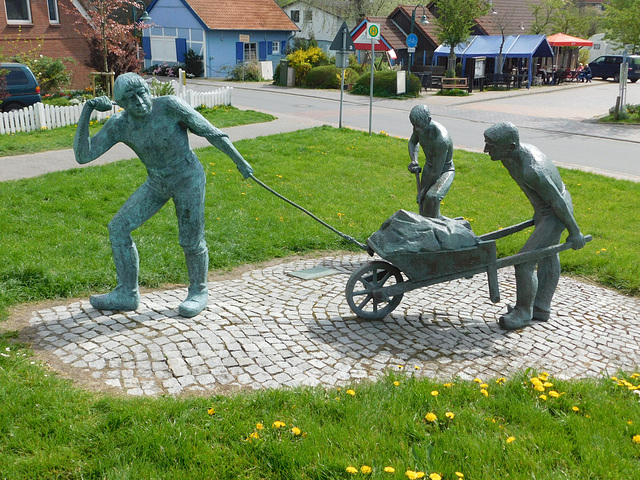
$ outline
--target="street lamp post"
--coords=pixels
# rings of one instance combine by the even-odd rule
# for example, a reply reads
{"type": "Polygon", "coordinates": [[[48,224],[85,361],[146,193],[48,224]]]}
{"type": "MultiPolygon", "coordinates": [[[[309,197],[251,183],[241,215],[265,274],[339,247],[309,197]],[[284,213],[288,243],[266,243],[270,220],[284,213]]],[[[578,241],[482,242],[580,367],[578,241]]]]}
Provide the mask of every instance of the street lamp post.
{"type": "Polygon", "coordinates": [[[137,27],[138,22],[146,22],[151,21],[151,17],[146,10],[146,6],[141,3],[133,2],[131,5],[132,10],[133,22],[133,34],[136,40],[136,59],[140,61],[139,54],[139,43],[137,35],[137,27]],[[144,10],[141,16],[138,20],[137,15],[137,8],[144,10]]]}
{"type": "MultiPolygon", "coordinates": [[[[414,33],[414,28],[416,13],[417,10],[420,6],[423,10],[423,14],[419,22],[423,25],[429,24],[426,15],[426,7],[423,5],[416,5],[412,12],[410,29],[410,33],[409,37],[412,37],[414,33]]],[[[409,77],[411,72],[411,68],[413,64],[414,55],[413,51],[409,53],[410,56],[407,75],[407,81],[409,81],[409,77]]]]}

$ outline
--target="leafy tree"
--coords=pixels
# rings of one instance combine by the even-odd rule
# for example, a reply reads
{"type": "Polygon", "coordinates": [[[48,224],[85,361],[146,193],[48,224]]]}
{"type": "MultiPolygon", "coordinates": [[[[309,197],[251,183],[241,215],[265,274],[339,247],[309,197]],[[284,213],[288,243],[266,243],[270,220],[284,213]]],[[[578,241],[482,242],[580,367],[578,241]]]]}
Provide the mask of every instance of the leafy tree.
{"type": "MultiPolygon", "coordinates": [[[[350,22],[354,22],[360,20],[365,16],[376,16],[389,14],[397,5],[397,1],[393,0],[307,0],[306,3],[310,5],[341,17],[350,22]]],[[[277,0],[278,5],[283,7],[293,2],[295,0],[277,0]]]]}
{"type": "Polygon", "coordinates": [[[621,46],[628,45],[632,45],[633,52],[637,52],[640,48],[640,2],[637,0],[611,0],[604,5],[604,25],[607,30],[605,38],[621,46]]]}
{"type": "Polygon", "coordinates": [[[483,16],[489,11],[489,4],[484,0],[436,0],[435,5],[437,11],[437,15],[434,22],[436,26],[436,35],[439,42],[450,46],[450,51],[448,59],[448,70],[455,70],[455,51],[456,46],[464,42],[470,37],[472,29],[476,23],[475,19],[483,16]]]}
{"type": "Polygon", "coordinates": [[[598,32],[600,20],[596,9],[585,5],[583,0],[543,0],[537,4],[530,4],[530,9],[534,19],[530,33],[535,34],[542,34],[549,35],[557,33],[564,33],[570,35],[587,38],[598,32]]]}
{"type": "Polygon", "coordinates": [[[132,22],[131,9],[141,7],[141,2],[133,0],[85,0],[87,14],[90,18],[89,26],[83,18],[76,21],[77,28],[87,40],[91,49],[88,65],[96,70],[106,72],[112,71],[118,74],[130,71],[138,72],[142,63],[138,56],[138,45],[137,32],[150,27],[146,25],[132,22]]]}

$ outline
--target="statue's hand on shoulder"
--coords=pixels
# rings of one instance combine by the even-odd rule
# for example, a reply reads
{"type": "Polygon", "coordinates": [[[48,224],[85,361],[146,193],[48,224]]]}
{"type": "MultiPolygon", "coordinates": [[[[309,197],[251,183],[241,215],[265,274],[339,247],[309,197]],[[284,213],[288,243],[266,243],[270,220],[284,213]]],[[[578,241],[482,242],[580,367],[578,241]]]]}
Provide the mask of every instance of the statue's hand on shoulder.
{"type": "Polygon", "coordinates": [[[91,107],[96,110],[104,112],[111,110],[113,106],[113,104],[110,98],[106,96],[101,96],[88,100],[87,103],[91,107]]]}

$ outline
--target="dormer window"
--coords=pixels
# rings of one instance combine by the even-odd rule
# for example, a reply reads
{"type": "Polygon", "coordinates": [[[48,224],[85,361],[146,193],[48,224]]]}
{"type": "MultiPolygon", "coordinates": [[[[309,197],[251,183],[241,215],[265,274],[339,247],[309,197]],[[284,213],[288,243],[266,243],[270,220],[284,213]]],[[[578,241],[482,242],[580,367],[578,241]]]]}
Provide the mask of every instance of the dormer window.
{"type": "Polygon", "coordinates": [[[300,22],[300,10],[291,10],[290,15],[290,17],[293,22],[298,23],[300,22]]]}

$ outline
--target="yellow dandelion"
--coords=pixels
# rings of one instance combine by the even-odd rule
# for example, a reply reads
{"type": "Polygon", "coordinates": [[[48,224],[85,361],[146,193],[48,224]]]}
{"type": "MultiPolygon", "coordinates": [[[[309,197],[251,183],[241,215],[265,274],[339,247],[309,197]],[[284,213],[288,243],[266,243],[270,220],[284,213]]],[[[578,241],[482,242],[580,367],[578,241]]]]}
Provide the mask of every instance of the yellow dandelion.
{"type": "Polygon", "coordinates": [[[346,472],[351,474],[355,474],[358,473],[358,469],[352,466],[350,466],[346,468],[346,472]]]}
{"type": "Polygon", "coordinates": [[[634,435],[636,436],[632,437],[632,441],[637,444],[640,444],[640,435],[634,435]]]}
{"type": "Polygon", "coordinates": [[[445,383],[443,386],[447,388],[450,388],[455,384],[451,383],[445,383]]]}
{"type": "Polygon", "coordinates": [[[437,416],[433,413],[429,412],[431,413],[429,413],[425,415],[425,419],[429,422],[436,422],[437,420],[437,416]]]}
{"type": "Polygon", "coordinates": [[[435,397],[438,396],[439,392],[435,390],[431,392],[431,395],[435,397]]]}
{"type": "Polygon", "coordinates": [[[511,436],[506,439],[506,443],[510,444],[511,443],[516,440],[514,436],[511,436]]]}
{"type": "Polygon", "coordinates": [[[417,472],[416,473],[416,478],[419,479],[425,477],[425,472],[419,471],[417,472]]]}
{"type": "Polygon", "coordinates": [[[291,430],[291,431],[294,435],[298,436],[302,433],[300,429],[297,427],[293,427],[291,430]]]}
{"type": "Polygon", "coordinates": [[[538,385],[542,386],[543,384],[542,380],[541,379],[537,377],[534,377],[530,379],[531,383],[535,386],[539,386],[538,385]]]}
{"type": "Polygon", "coordinates": [[[356,394],[356,392],[352,389],[350,389],[346,391],[347,394],[353,396],[357,395],[356,394]]]}
{"type": "Polygon", "coordinates": [[[215,411],[213,407],[212,407],[207,410],[208,415],[213,416],[215,413],[215,411]]]}
{"type": "Polygon", "coordinates": [[[395,381],[392,383],[396,386],[399,386],[400,384],[400,382],[399,381],[395,381]]]}
{"type": "Polygon", "coordinates": [[[362,474],[369,474],[372,472],[372,468],[370,466],[364,465],[363,465],[360,470],[362,474]]]}
{"type": "Polygon", "coordinates": [[[384,471],[387,473],[395,473],[395,469],[393,467],[389,466],[388,466],[384,468],[384,471]]]}
{"type": "Polygon", "coordinates": [[[556,391],[552,391],[554,390],[548,392],[550,397],[556,398],[558,398],[562,395],[556,391]]]}
{"type": "Polygon", "coordinates": [[[543,394],[539,396],[540,399],[544,401],[548,400],[547,399],[547,395],[543,394]]]}
{"type": "Polygon", "coordinates": [[[483,384],[480,384],[480,388],[484,388],[485,389],[489,387],[489,385],[485,383],[481,383],[483,384]]]}
{"type": "Polygon", "coordinates": [[[545,391],[545,387],[542,385],[536,385],[534,388],[534,390],[541,392],[543,392],[545,391]]]}
{"type": "Polygon", "coordinates": [[[485,389],[484,388],[480,390],[481,394],[485,396],[486,397],[490,396],[489,395],[489,392],[485,389]]]}
{"type": "Polygon", "coordinates": [[[259,439],[259,435],[258,432],[252,432],[249,437],[253,439],[259,439]]]}
{"type": "Polygon", "coordinates": [[[542,372],[539,376],[540,379],[544,381],[546,381],[548,379],[549,375],[550,374],[546,372],[542,372]]]}
{"type": "Polygon", "coordinates": [[[461,472],[455,471],[457,472],[454,472],[457,477],[460,478],[464,478],[464,474],[461,472]]]}
{"type": "Polygon", "coordinates": [[[574,412],[578,412],[580,410],[579,407],[575,406],[573,406],[572,409],[574,412]]]}
{"type": "Polygon", "coordinates": [[[409,480],[415,480],[419,477],[417,477],[417,472],[409,470],[405,472],[405,476],[407,476],[409,480]]]}
{"type": "Polygon", "coordinates": [[[473,381],[476,383],[483,383],[481,379],[479,378],[475,378],[473,381]]]}
{"type": "Polygon", "coordinates": [[[449,419],[449,420],[453,420],[455,416],[456,415],[452,412],[446,412],[445,415],[445,417],[449,419]]]}
{"type": "Polygon", "coordinates": [[[264,425],[261,423],[257,423],[256,425],[256,429],[259,430],[260,430],[264,429],[264,425]]]}
{"type": "Polygon", "coordinates": [[[503,377],[498,379],[494,382],[500,385],[504,385],[502,384],[506,383],[506,378],[503,377]]]}
{"type": "Polygon", "coordinates": [[[549,382],[544,382],[543,386],[546,388],[548,388],[553,387],[553,383],[549,382]]]}
{"type": "Polygon", "coordinates": [[[276,421],[271,425],[275,428],[280,428],[286,426],[286,424],[284,422],[280,421],[276,421]]]}
{"type": "Polygon", "coordinates": [[[442,478],[439,474],[435,473],[433,473],[429,475],[430,480],[441,480],[442,478]]]}

